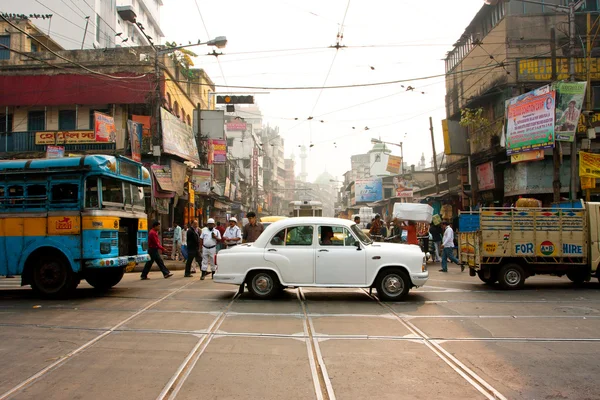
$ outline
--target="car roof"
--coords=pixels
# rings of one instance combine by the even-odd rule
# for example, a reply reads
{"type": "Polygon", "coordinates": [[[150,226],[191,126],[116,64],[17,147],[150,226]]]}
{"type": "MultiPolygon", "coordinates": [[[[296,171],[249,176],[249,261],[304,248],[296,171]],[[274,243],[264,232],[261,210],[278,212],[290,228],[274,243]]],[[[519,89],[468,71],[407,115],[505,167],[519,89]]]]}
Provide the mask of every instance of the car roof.
{"type": "Polygon", "coordinates": [[[338,218],[318,217],[292,217],[272,223],[266,227],[264,232],[259,237],[256,242],[256,246],[265,246],[274,234],[287,227],[302,225],[333,225],[350,227],[356,224],[352,221],[338,218]]]}

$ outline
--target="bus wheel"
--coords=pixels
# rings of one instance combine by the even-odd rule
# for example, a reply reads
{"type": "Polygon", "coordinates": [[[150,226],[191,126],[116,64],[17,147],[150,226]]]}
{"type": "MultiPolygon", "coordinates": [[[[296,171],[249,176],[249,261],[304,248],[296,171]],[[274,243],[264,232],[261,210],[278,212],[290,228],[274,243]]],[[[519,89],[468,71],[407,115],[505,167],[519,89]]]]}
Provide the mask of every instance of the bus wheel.
{"type": "Polygon", "coordinates": [[[32,288],[41,295],[45,297],[55,297],[60,298],[70,293],[75,289],[79,282],[76,275],[63,258],[55,255],[43,256],[33,268],[33,273],[32,288]]]}
{"type": "Polygon", "coordinates": [[[91,269],[86,272],[85,277],[86,281],[97,290],[107,290],[118,284],[122,279],[125,272],[125,268],[105,268],[107,269],[94,270],[96,269],[91,269]]]}
{"type": "Polygon", "coordinates": [[[512,290],[517,289],[521,289],[524,285],[526,277],[524,269],[520,265],[511,263],[503,266],[500,270],[498,274],[498,279],[501,286],[504,289],[512,290]]]}

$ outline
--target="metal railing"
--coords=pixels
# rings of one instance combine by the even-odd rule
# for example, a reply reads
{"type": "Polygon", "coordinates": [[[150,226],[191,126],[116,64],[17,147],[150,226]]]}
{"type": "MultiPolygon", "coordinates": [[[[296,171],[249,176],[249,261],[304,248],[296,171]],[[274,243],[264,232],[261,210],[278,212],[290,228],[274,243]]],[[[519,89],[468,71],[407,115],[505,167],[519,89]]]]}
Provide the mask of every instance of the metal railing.
{"type": "MultiPolygon", "coordinates": [[[[36,131],[27,131],[23,132],[18,132],[0,133],[0,153],[36,152],[44,152],[46,149],[46,145],[37,144],[35,143],[36,135],[36,131]]],[[[65,151],[75,151],[112,150],[116,149],[116,143],[97,143],[75,144],[59,144],[65,146],[65,151]]]]}

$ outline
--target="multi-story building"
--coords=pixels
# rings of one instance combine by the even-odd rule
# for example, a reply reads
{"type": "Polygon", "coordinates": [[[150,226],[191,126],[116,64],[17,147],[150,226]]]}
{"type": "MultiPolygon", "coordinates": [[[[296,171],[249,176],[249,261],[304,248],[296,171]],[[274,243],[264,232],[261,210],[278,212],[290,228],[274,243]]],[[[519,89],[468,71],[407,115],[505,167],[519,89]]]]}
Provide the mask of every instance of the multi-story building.
{"type": "Polygon", "coordinates": [[[285,215],[288,206],[284,204],[285,190],[285,181],[286,177],[284,153],[284,140],[279,134],[279,130],[277,127],[273,128],[268,125],[263,128],[261,138],[263,158],[263,177],[264,181],[263,183],[265,204],[265,208],[264,212],[276,215],[285,215]]]}
{"type": "Polygon", "coordinates": [[[292,158],[286,159],[284,161],[285,176],[284,189],[285,191],[284,196],[284,200],[286,204],[288,204],[295,199],[295,189],[296,185],[295,178],[295,159],[292,154],[292,158]]]}
{"type": "Polygon", "coordinates": [[[133,17],[142,24],[147,35],[153,38],[153,44],[160,44],[164,35],[160,27],[160,8],[163,4],[161,0],[80,0],[76,1],[52,0],[39,1],[33,0],[3,0],[2,5],[2,12],[24,16],[34,21],[36,26],[45,34],[64,49],[84,49],[121,47],[128,47],[150,44],[137,26],[126,21],[133,17]]]}
{"type": "MultiPolygon", "coordinates": [[[[552,82],[551,53],[551,30],[556,32],[557,80],[568,79],[568,58],[569,52],[568,15],[549,6],[553,4],[565,6],[565,0],[544,0],[545,5],[516,1],[498,0],[492,5],[484,5],[446,56],[446,112],[448,121],[446,154],[450,155],[448,159],[448,181],[451,187],[446,199],[458,208],[481,204],[510,202],[518,195],[536,195],[547,204],[552,200],[552,149],[545,150],[545,160],[516,164],[506,153],[504,143],[505,100],[552,82]],[[483,110],[478,123],[465,127],[460,125],[462,110],[483,110]],[[479,171],[485,171],[487,184],[484,189],[479,187],[479,171]]],[[[590,102],[584,106],[589,109],[600,109],[600,102],[595,101],[600,75],[596,71],[600,59],[596,57],[598,42],[593,40],[594,32],[590,32],[591,22],[597,15],[597,0],[587,0],[576,16],[576,47],[573,52],[576,58],[577,80],[589,80],[590,102]],[[586,54],[591,56],[591,67],[587,68],[586,54]]],[[[562,147],[563,162],[560,169],[562,193],[568,193],[571,151],[567,142],[562,147]]],[[[586,132],[586,126],[580,120],[580,132],[586,132]]],[[[591,123],[597,125],[596,118],[591,123]]],[[[596,147],[592,140],[591,147],[596,147]]]]}

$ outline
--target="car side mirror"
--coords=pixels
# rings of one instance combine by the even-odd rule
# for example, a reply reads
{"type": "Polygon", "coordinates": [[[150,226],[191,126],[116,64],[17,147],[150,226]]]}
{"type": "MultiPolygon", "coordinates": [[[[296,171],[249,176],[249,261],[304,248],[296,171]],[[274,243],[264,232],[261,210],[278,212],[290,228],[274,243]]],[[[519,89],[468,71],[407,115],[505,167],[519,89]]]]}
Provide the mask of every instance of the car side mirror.
{"type": "Polygon", "coordinates": [[[353,244],[357,247],[357,251],[358,251],[362,250],[361,245],[359,241],[357,241],[353,244]]]}

